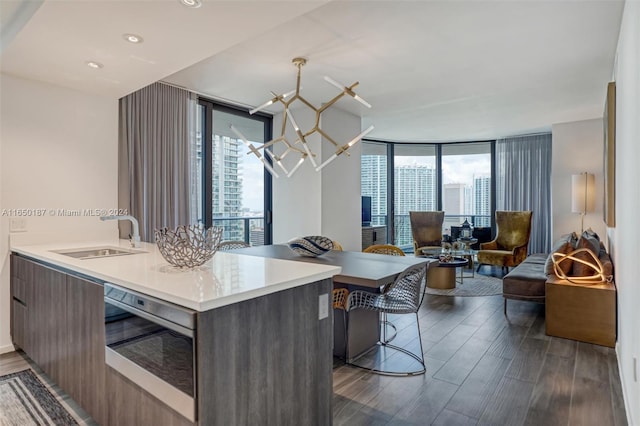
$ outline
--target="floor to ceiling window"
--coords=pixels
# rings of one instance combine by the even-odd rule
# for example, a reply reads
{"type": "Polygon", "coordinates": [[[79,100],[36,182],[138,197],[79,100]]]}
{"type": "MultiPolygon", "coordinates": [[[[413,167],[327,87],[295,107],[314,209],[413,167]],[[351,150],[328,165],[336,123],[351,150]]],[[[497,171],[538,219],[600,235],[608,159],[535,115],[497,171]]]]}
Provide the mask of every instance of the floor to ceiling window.
{"type": "Polygon", "coordinates": [[[494,141],[437,144],[407,143],[394,143],[363,141],[361,166],[362,195],[372,197],[373,225],[387,225],[390,229],[389,242],[410,251],[412,246],[412,238],[408,212],[445,210],[444,234],[449,234],[451,226],[459,226],[466,219],[475,227],[492,227],[494,206],[492,170],[494,141]]]}
{"type": "Polygon", "coordinates": [[[270,191],[271,179],[269,174],[265,172],[261,162],[253,155],[249,155],[246,145],[230,129],[232,125],[237,129],[254,145],[260,145],[271,138],[271,120],[269,116],[257,114],[250,116],[246,111],[217,104],[207,100],[200,100],[197,122],[198,136],[197,147],[196,172],[200,178],[199,221],[206,226],[218,226],[223,228],[223,240],[239,240],[255,245],[271,244],[271,204],[270,191]]]}
{"type": "Polygon", "coordinates": [[[484,227],[490,227],[492,218],[491,149],[492,151],[492,142],[481,142],[479,143],[467,143],[445,144],[441,145],[442,183],[442,208],[445,212],[445,234],[449,231],[451,226],[459,226],[466,218],[473,226],[484,227]]]}
{"type": "Polygon", "coordinates": [[[394,243],[402,248],[412,247],[413,241],[409,219],[409,211],[434,211],[438,209],[436,161],[436,150],[434,145],[403,144],[395,144],[394,149],[394,165],[393,169],[394,177],[394,243]]]}
{"type": "Polygon", "coordinates": [[[371,197],[371,225],[375,226],[387,224],[387,168],[388,163],[387,158],[387,144],[367,143],[362,145],[361,166],[361,195],[371,197]]]}

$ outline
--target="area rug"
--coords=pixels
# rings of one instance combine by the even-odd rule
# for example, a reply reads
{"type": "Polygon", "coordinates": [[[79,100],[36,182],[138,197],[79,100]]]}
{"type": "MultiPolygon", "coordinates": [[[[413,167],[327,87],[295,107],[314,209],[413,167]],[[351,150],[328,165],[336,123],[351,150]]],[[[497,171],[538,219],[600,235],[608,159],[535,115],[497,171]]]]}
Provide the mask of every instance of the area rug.
{"type": "Polygon", "coordinates": [[[427,294],[451,296],[468,296],[466,297],[483,296],[498,295],[502,294],[502,279],[494,277],[482,275],[476,273],[473,278],[469,277],[465,277],[462,285],[458,282],[456,283],[456,287],[452,289],[435,289],[427,287],[424,289],[427,294]]]}
{"type": "Polygon", "coordinates": [[[41,382],[31,370],[24,370],[16,373],[0,376],[0,425],[14,426],[39,425],[78,425],[76,421],[41,382]]]}

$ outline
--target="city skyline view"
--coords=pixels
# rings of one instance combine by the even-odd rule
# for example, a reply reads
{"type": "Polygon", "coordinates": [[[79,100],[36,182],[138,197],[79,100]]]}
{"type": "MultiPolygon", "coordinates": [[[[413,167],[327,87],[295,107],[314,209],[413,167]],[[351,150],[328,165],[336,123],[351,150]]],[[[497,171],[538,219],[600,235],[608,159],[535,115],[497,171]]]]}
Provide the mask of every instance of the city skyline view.
{"type": "MultiPolygon", "coordinates": [[[[443,184],[454,183],[471,183],[476,175],[482,177],[490,175],[491,166],[490,155],[484,154],[470,154],[466,155],[443,155],[443,184]]],[[[435,169],[435,156],[400,156],[396,155],[394,159],[395,166],[427,165],[435,169]]]]}
{"type": "MultiPolygon", "coordinates": [[[[249,242],[253,245],[264,245],[264,180],[262,164],[254,155],[247,155],[248,149],[242,141],[228,134],[230,115],[219,111],[215,116],[213,132],[209,147],[211,151],[210,158],[212,193],[211,202],[212,224],[223,228],[223,240],[236,240],[249,242]]],[[[199,223],[205,223],[203,207],[202,185],[205,172],[205,165],[203,156],[204,114],[204,108],[199,105],[200,113],[196,117],[197,131],[196,135],[193,189],[195,195],[194,206],[199,223]]]]}
{"type": "MultiPolygon", "coordinates": [[[[442,207],[445,212],[445,222],[442,229],[445,234],[450,233],[451,226],[459,226],[467,216],[471,222],[475,221],[475,226],[490,226],[491,180],[491,168],[490,153],[462,155],[443,155],[441,160],[442,168],[442,207]],[[472,217],[476,215],[480,215],[488,217],[472,217]]],[[[395,234],[392,243],[405,248],[412,246],[412,239],[408,211],[433,211],[437,209],[437,186],[436,159],[435,155],[395,155],[394,160],[394,226],[395,234]]],[[[361,159],[361,194],[372,197],[372,205],[373,225],[385,225],[387,220],[387,155],[369,154],[365,150],[361,159]]]]}

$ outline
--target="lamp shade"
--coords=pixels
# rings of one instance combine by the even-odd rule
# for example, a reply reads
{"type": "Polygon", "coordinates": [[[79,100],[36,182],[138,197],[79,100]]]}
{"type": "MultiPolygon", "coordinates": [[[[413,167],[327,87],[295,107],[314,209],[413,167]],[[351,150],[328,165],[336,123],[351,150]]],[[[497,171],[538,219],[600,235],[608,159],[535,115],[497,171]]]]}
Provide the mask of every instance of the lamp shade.
{"type": "Polygon", "coordinates": [[[572,175],[572,192],[571,196],[572,204],[572,212],[577,213],[581,213],[583,214],[594,210],[595,206],[595,175],[584,172],[576,175],[572,175]]]}

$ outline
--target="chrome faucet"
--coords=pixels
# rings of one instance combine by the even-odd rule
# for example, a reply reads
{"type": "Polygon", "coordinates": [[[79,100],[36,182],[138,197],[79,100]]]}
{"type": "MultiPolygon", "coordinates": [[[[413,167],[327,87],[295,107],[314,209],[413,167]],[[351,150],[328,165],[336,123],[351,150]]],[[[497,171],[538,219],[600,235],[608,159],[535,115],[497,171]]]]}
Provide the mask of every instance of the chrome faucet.
{"type": "Polygon", "coordinates": [[[141,241],[139,231],[139,226],[138,222],[136,218],[130,215],[112,215],[110,216],[101,216],[100,220],[104,221],[109,220],[130,220],[132,224],[132,228],[133,235],[129,235],[130,239],[129,240],[133,248],[134,247],[141,247],[141,241]]]}

